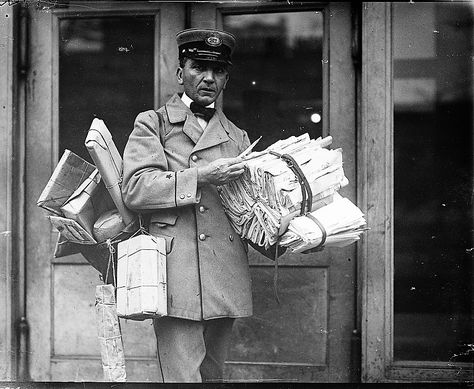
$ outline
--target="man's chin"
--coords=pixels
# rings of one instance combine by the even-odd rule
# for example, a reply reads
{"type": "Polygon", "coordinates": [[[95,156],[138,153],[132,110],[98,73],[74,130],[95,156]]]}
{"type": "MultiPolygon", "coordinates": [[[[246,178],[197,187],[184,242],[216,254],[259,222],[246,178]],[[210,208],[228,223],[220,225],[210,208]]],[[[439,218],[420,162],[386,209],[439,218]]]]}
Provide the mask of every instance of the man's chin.
{"type": "Polygon", "coordinates": [[[197,98],[196,96],[195,102],[203,106],[206,106],[212,104],[214,101],[215,103],[216,98],[208,96],[198,96],[197,98]]]}

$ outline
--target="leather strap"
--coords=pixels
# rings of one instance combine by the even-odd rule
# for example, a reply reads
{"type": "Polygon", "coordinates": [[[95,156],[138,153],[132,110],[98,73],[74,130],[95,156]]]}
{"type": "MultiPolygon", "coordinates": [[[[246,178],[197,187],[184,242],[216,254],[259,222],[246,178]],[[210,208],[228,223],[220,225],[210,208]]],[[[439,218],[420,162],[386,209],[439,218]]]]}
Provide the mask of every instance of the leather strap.
{"type": "MultiPolygon", "coordinates": [[[[301,189],[302,195],[302,199],[300,211],[300,215],[310,214],[312,207],[312,190],[306,177],[295,159],[290,154],[280,154],[270,150],[269,153],[282,159],[292,171],[298,179],[301,189]]],[[[273,283],[274,295],[277,302],[280,306],[280,300],[278,294],[278,252],[279,238],[278,238],[275,249],[274,268],[274,276],[273,283]]],[[[326,230],[321,226],[323,233],[323,240],[321,244],[326,240],[326,230]]]]}
{"type": "Polygon", "coordinates": [[[321,229],[322,233],[322,237],[321,242],[314,248],[317,249],[323,246],[326,241],[327,235],[327,233],[324,227],[320,221],[314,216],[310,213],[307,213],[306,216],[314,222],[321,229]]]}
{"type": "Polygon", "coordinates": [[[311,212],[312,206],[312,191],[308,181],[300,167],[296,161],[291,155],[287,154],[280,154],[276,152],[270,150],[269,153],[282,159],[292,171],[295,175],[300,183],[302,194],[302,199],[300,211],[300,215],[304,215],[309,212],[311,212]]]}

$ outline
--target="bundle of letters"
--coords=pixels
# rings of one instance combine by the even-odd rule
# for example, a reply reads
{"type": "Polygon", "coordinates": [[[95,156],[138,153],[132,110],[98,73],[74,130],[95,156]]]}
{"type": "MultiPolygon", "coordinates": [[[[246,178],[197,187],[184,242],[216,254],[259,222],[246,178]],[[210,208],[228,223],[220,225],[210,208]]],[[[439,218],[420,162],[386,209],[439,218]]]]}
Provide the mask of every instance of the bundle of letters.
{"type": "Polygon", "coordinates": [[[354,242],[365,229],[366,224],[362,212],[346,198],[342,198],[337,191],[349,183],[343,172],[342,149],[328,149],[332,142],[331,136],[311,140],[307,134],[278,141],[263,151],[250,153],[245,159],[246,164],[245,172],[238,179],[218,188],[224,208],[233,226],[240,236],[266,248],[278,243],[296,252],[301,252],[318,246],[335,247],[342,247],[354,242]]]}

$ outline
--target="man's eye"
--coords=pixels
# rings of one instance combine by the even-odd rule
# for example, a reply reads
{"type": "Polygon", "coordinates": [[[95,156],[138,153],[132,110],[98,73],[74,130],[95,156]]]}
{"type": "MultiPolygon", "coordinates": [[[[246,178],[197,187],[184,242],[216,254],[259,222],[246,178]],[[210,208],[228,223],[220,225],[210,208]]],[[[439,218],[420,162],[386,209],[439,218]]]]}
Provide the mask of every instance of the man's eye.
{"type": "Polygon", "coordinates": [[[222,67],[218,67],[220,68],[215,68],[215,69],[214,71],[219,74],[221,74],[225,72],[225,69],[222,67]]]}

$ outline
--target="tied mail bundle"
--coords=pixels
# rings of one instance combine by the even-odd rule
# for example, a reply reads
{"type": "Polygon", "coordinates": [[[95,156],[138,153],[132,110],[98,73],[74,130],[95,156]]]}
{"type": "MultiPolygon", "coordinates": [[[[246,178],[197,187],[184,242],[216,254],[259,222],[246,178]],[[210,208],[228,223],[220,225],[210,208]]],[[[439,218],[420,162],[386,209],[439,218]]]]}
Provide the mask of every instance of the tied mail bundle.
{"type": "Polygon", "coordinates": [[[96,313],[103,370],[105,381],[126,381],[124,352],[118,317],[139,320],[167,315],[167,298],[165,239],[158,237],[152,237],[140,226],[137,216],[127,209],[122,199],[120,187],[122,174],[122,159],[104,122],[96,118],[92,123],[85,141],[86,146],[96,167],[69,150],[65,151],[37,202],[39,206],[50,212],[49,218],[52,224],[60,233],[54,256],[60,257],[80,252],[93,267],[101,273],[105,283],[96,287],[96,313]]]}
{"type": "Polygon", "coordinates": [[[96,167],[69,150],[65,151],[36,204],[52,213],[49,218],[53,226],[60,232],[55,257],[81,252],[91,265],[103,275],[106,282],[114,285],[119,290],[118,297],[119,316],[141,320],[149,317],[166,315],[166,305],[162,295],[166,290],[166,266],[163,238],[150,236],[143,228],[139,228],[138,217],[125,206],[122,199],[120,187],[122,174],[122,159],[104,122],[96,118],[92,123],[85,141],[85,145],[96,167]],[[150,286],[156,287],[154,291],[149,290],[150,286]],[[118,265],[117,273],[112,270],[118,265]]]}
{"type": "Polygon", "coordinates": [[[289,248],[293,252],[301,252],[312,249],[319,250],[323,247],[344,247],[358,240],[366,227],[364,216],[358,207],[338,193],[339,189],[347,185],[348,181],[343,172],[342,149],[328,149],[332,142],[331,136],[311,140],[307,133],[297,137],[293,136],[276,142],[263,151],[251,153],[243,158],[246,162],[245,172],[238,179],[220,187],[219,192],[224,208],[233,226],[240,236],[266,248],[276,244],[289,248]]]}

